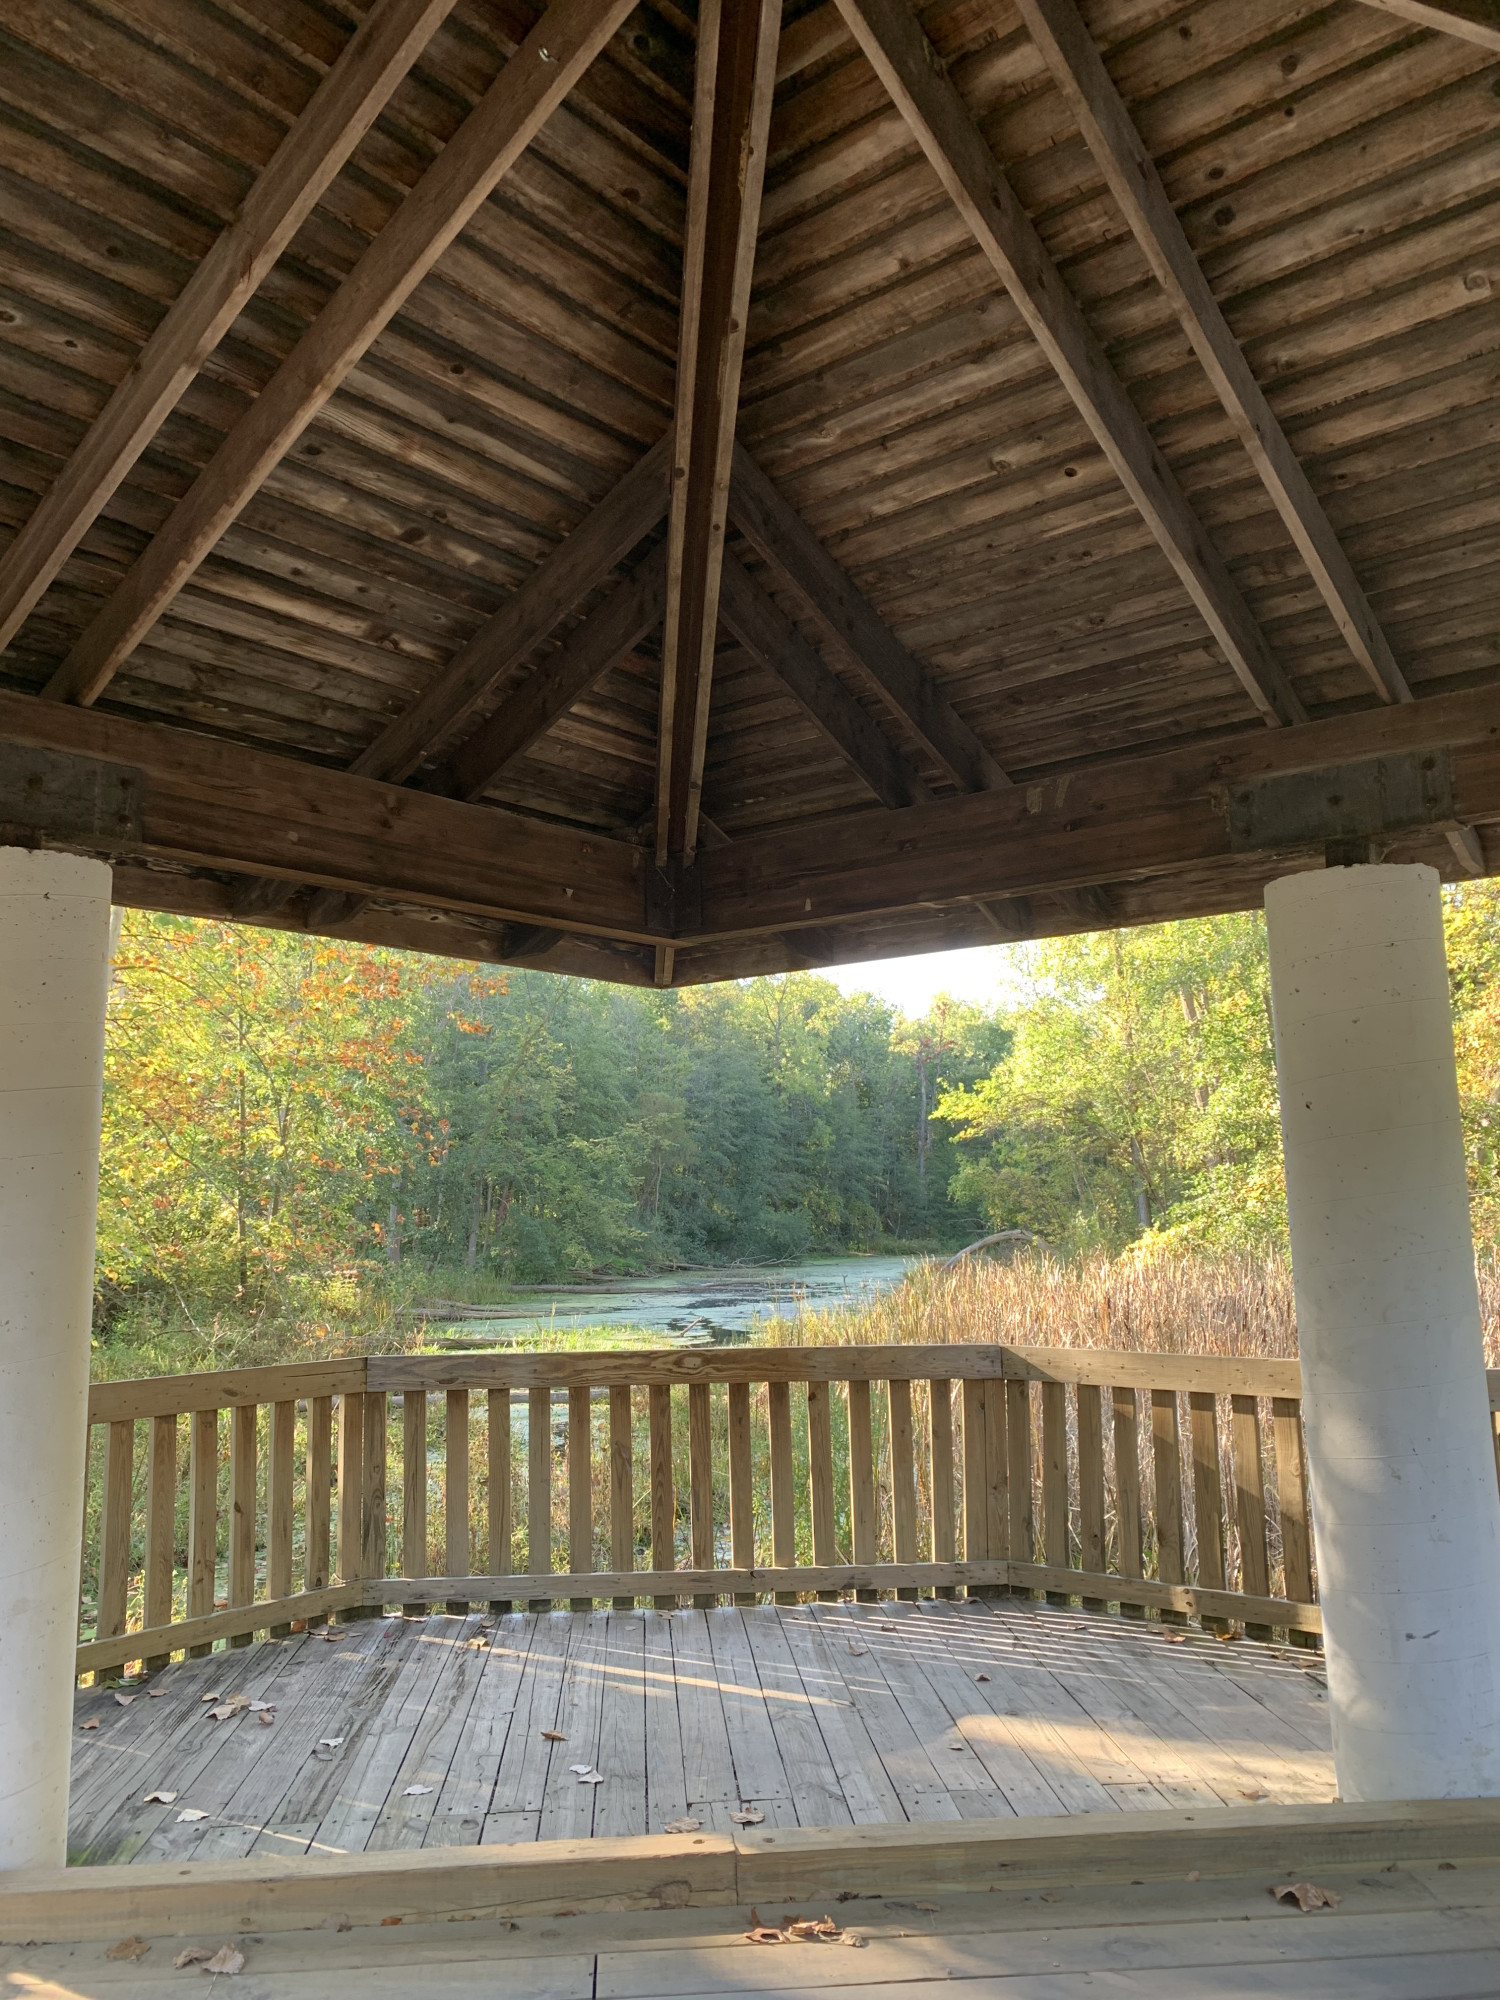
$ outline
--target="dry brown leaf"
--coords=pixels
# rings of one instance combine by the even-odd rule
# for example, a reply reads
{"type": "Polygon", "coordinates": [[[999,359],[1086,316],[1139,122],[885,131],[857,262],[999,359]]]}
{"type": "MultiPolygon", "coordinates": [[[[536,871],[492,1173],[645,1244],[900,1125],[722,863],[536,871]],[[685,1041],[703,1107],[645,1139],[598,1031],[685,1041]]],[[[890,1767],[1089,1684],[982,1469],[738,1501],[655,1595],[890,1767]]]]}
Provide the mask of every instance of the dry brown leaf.
{"type": "Polygon", "coordinates": [[[114,1701],[120,1706],[125,1707],[133,1704],[137,1697],[132,1694],[125,1694],[118,1691],[114,1693],[114,1701]]]}
{"type": "Polygon", "coordinates": [[[208,1710],[208,1718],[215,1720],[231,1719],[251,1707],[249,1699],[240,1692],[227,1697],[208,1710]]]}
{"type": "Polygon", "coordinates": [[[862,1933],[852,1930],[844,1930],[839,1935],[836,1941],[841,1945],[856,1948],[863,1948],[868,1942],[862,1933]]]}
{"type": "Polygon", "coordinates": [[[169,1691],[164,1688],[151,1688],[147,1690],[148,1698],[155,1699],[165,1698],[169,1691]]]}
{"type": "Polygon", "coordinates": [[[853,1655],[857,1657],[864,1657],[867,1649],[855,1646],[851,1640],[848,1644],[848,1651],[853,1655]]]}
{"type": "Polygon", "coordinates": [[[143,1798],[142,1803],[160,1803],[168,1805],[176,1801],[179,1793],[175,1790],[163,1790],[149,1791],[143,1798]]]}
{"type": "Polygon", "coordinates": [[[744,1808],[729,1815],[732,1823],[742,1826],[749,1826],[763,1824],[765,1817],[764,1813],[754,1808],[744,1808]]]}
{"type": "Polygon", "coordinates": [[[681,1834],[693,1833],[701,1830],[701,1820],[691,1816],[685,1816],[666,1823],[663,1830],[670,1833],[681,1834]]]}
{"type": "Polygon", "coordinates": [[[152,1949],[150,1943],[138,1936],[132,1935],[122,1939],[107,1949],[105,1956],[109,1961],[139,1961],[152,1949]]]}
{"type": "Polygon", "coordinates": [[[841,1927],[826,1915],[819,1919],[797,1919],[787,1920],[785,1925],[787,1936],[796,1941],[832,1942],[841,1936],[841,1927]]]}
{"type": "Polygon", "coordinates": [[[403,1921],[402,1917],[398,1916],[388,1916],[381,1919],[381,1927],[393,1927],[401,1925],[403,1921]]]}
{"type": "Polygon", "coordinates": [[[1241,1789],[1239,1794],[1242,1798],[1253,1801],[1265,1800],[1269,1795],[1264,1789],[1241,1789]]]}
{"type": "Polygon", "coordinates": [[[98,1718],[93,1718],[83,1722],[79,1726],[80,1730],[85,1731],[96,1731],[100,1726],[100,1722],[98,1718]]]}
{"type": "Polygon", "coordinates": [[[275,1717],[274,1711],[267,1709],[257,1710],[257,1721],[263,1726],[269,1727],[274,1723],[275,1717]]]}
{"type": "Polygon", "coordinates": [[[415,1783],[404,1788],[403,1796],[414,1797],[429,1795],[434,1790],[433,1786],[415,1783]]]}
{"type": "Polygon", "coordinates": [[[980,1672],[975,1675],[975,1679],[977,1683],[988,1683],[991,1678],[988,1674],[980,1672]]]}
{"type": "Polygon", "coordinates": [[[1337,1908],[1341,1900],[1339,1894],[1309,1882],[1274,1884],[1269,1891],[1278,1902],[1295,1902],[1304,1913],[1323,1908],[1337,1908]]]}
{"type": "Polygon", "coordinates": [[[213,1948],[201,1946],[191,1946],[183,1949],[173,1960],[174,1969],[183,1969],[193,1964],[204,1963],[214,1956],[213,1948]]]}
{"type": "Polygon", "coordinates": [[[303,1619],[289,1620],[289,1632],[293,1634],[299,1634],[307,1631],[307,1621],[303,1619]]]}
{"type": "Polygon", "coordinates": [[[205,1704],[217,1702],[223,1698],[220,1692],[205,1693],[200,1697],[200,1701],[205,1704]]]}
{"type": "Polygon", "coordinates": [[[210,1816],[205,1810],[192,1808],[185,1808],[176,1815],[176,1823],[195,1823],[206,1819],[210,1816]]]}
{"type": "Polygon", "coordinates": [[[235,1976],[242,1972],[245,1962],[244,1953],[231,1941],[226,1941],[215,1954],[204,1962],[203,1969],[207,1974],[235,1976]]]}
{"type": "Polygon", "coordinates": [[[1186,1643],[1186,1635],[1170,1633],[1162,1634],[1165,1643],[1173,1645],[1182,1645],[1186,1643]]]}
{"type": "Polygon", "coordinates": [[[1221,1643],[1234,1643],[1243,1640],[1243,1634],[1237,1629],[1218,1633],[1216,1636],[1221,1643]]]}
{"type": "Polygon", "coordinates": [[[564,1742],[568,1739],[564,1733],[553,1730],[544,1730],[540,1732],[542,1740],[552,1742],[564,1742]]]}
{"type": "Polygon", "coordinates": [[[756,1945],[778,1945],[787,1941],[782,1931],[774,1927],[756,1923],[744,1935],[746,1941],[756,1945]]]}
{"type": "Polygon", "coordinates": [[[344,1629],[327,1626],[322,1629],[321,1636],[325,1643],[338,1643],[348,1635],[344,1629]]]}

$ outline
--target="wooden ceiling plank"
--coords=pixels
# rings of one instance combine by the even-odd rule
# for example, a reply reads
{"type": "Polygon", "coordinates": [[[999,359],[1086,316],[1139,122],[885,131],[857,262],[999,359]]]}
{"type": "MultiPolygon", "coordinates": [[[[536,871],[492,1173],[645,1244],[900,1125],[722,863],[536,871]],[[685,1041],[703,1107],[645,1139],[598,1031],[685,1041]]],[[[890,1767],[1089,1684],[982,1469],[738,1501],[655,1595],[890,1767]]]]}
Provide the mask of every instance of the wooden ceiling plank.
{"type": "Polygon", "coordinates": [[[794,624],[731,553],[725,552],[722,570],[721,620],[742,646],[780,679],[821,730],[888,808],[913,804],[930,795],[924,783],[794,624]]]}
{"type": "Polygon", "coordinates": [[[1350,650],[1385,702],[1409,701],[1413,697],[1388,641],[1319,500],[1270,407],[1188,241],[1156,167],[1073,0],[1017,0],[1024,23],[1048,65],[1120,207],[1350,650]]]}
{"type": "Polygon", "coordinates": [[[571,534],[567,535],[415,700],[351,766],[355,773],[403,780],[505,673],[521,663],[664,516],[672,445],[670,435],[651,448],[571,534]]]}
{"type": "Polygon", "coordinates": [[[1364,0],[1367,4],[1427,28],[1453,35],[1500,55],[1500,9],[1493,0],[1468,0],[1466,7],[1432,4],[1432,0],[1364,0]]]}
{"type": "Polygon", "coordinates": [[[731,464],[780,27],[781,0],[706,0],[700,11],[677,380],[674,466],[668,536],[668,575],[658,753],[657,853],[659,863],[696,852],[731,464]]]}
{"type": "Polygon", "coordinates": [[[1204,529],[996,161],[987,143],[905,0],[838,0],[839,9],[959,211],[1214,635],[1229,664],[1267,724],[1304,722],[1306,713],[1204,529]]]}
{"type": "Polygon", "coordinates": [[[876,611],[743,446],[736,445],[729,510],[737,528],[771,567],[795,588],[824,627],[850,650],[885,698],[916,732],[926,750],[954,782],[967,792],[1004,788],[1011,781],[974,731],[952,707],[925,667],[897,640],[876,611]]]}
{"type": "Polygon", "coordinates": [[[454,0],[376,0],[249,192],[238,214],[203,258],[0,562],[0,650],[7,646],[250,297],[254,294],[454,4],[454,0]]]}
{"type": "Polygon", "coordinates": [[[51,698],[90,705],[172,601],[216,542],[485,200],[631,10],[632,0],[553,0],[480,101],[370,246],[243,417],[234,425],[194,484],[78,641],[43,691],[51,698]]]}
{"type": "Polygon", "coordinates": [[[498,711],[456,749],[449,761],[454,795],[472,800],[480,797],[509,764],[522,755],[662,621],[665,605],[666,564],[664,550],[659,548],[562,641],[556,652],[504,700],[498,711]]]}

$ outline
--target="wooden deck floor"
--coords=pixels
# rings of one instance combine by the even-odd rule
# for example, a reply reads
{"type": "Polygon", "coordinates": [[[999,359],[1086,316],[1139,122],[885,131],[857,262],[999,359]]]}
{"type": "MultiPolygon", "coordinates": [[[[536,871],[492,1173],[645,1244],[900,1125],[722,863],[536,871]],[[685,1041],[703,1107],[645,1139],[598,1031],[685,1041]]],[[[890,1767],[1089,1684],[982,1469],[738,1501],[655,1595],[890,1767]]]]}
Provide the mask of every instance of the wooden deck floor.
{"type": "Polygon", "coordinates": [[[744,1808],[763,1814],[765,1826],[819,1826],[1332,1799],[1334,1791],[1321,1658],[1192,1634],[1173,1644],[1164,1627],[1001,1599],[980,1604],[827,1604],[665,1613],[639,1611],[376,1619],[343,1628],[333,1644],[315,1632],[169,1666],[141,1688],[81,1690],[77,1701],[70,1844],[74,1859],[93,1862],[204,1860],[658,1833],[686,1815],[719,1832],[744,1808]],[[274,1705],[274,1720],[209,1718],[206,1694],[240,1694],[274,1705]],[[580,1783],[573,1765],[598,1769],[603,1783],[580,1783]],[[176,1794],[170,1804],[144,1802],[157,1789],[176,1794]]]}

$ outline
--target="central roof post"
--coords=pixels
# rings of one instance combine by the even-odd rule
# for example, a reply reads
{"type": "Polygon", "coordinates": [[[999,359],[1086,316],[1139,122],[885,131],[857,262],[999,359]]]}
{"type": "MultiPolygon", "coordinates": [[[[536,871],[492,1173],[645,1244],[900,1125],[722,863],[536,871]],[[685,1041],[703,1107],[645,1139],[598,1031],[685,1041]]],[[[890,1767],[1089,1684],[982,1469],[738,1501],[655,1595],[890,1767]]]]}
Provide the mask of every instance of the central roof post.
{"type": "Polygon", "coordinates": [[[1344,1801],[1500,1795],[1500,1504],[1476,1285],[1438,877],[1431,867],[1353,865],[1283,877],[1265,891],[1303,1394],[1337,1776],[1344,1801]]]}

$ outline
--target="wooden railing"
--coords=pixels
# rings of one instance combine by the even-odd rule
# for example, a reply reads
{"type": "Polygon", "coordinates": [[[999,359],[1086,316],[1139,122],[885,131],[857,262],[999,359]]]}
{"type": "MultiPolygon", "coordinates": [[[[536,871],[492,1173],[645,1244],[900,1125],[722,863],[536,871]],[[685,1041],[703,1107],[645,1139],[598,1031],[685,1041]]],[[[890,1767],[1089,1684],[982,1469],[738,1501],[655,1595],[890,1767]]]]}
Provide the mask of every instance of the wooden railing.
{"type": "Polygon", "coordinates": [[[1296,1362],[961,1345],[388,1357],[106,1384],[93,1389],[79,1672],[98,1672],[383,1607],[741,1601],[765,1595],[1023,1591],[1269,1635],[1281,1630],[1312,1644],[1319,1632],[1296,1362]]]}

